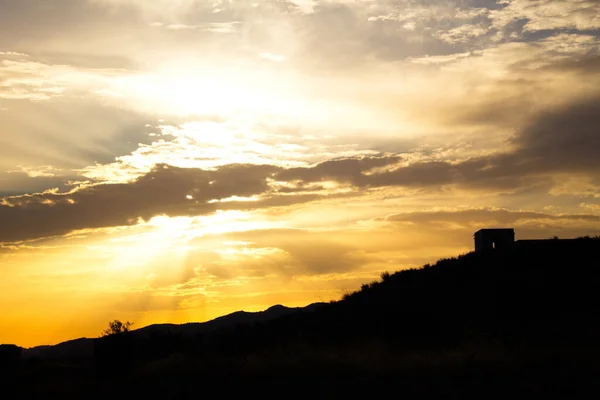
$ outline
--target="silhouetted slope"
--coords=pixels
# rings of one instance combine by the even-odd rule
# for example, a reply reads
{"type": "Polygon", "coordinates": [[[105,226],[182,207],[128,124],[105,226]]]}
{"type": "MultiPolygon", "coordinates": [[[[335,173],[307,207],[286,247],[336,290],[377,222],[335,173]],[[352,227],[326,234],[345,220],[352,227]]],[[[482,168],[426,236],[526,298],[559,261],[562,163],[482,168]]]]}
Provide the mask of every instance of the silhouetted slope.
{"type": "Polygon", "coordinates": [[[566,241],[554,240],[519,243],[509,250],[466,254],[457,258],[441,260],[432,266],[399,272],[388,276],[382,281],[364,285],[361,290],[346,296],[344,300],[329,305],[313,315],[303,315],[284,317],[264,326],[264,331],[256,335],[268,335],[272,341],[279,335],[293,334],[318,343],[329,343],[369,336],[385,338],[398,346],[444,346],[466,340],[471,336],[482,335],[509,340],[533,339],[538,343],[555,340],[581,341],[598,333],[598,320],[594,317],[600,294],[600,239],[579,239],[566,241]]]}
{"type": "Polygon", "coordinates": [[[202,325],[173,331],[171,325],[150,327],[132,333],[96,341],[96,366],[73,365],[54,374],[51,382],[46,379],[50,366],[21,378],[42,383],[30,387],[32,393],[64,396],[64,390],[57,382],[68,382],[76,375],[80,384],[72,398],[105,398],[115,392],[125,397],[172,398],[197,398],[199,393],[217,393],[222,397],[256,394],[266,397],[376,398],[386,396],[414,398],[504,398],[518,393],[531,398],[577,398],[584,394],[592,399],[600,394],[598,383],[600,349],[597,345],[600,329],[597,314],[600,292],[600,239],[579,239],[520,242],[510,249],[466,254],[417,269],[382,275],[382,280],[370,284],[336,302],[312,305],[297,313],[278,306],[260,313],[236,313],[202,325]]]}
{"type": "Polygon", "coordinates": [[[598,303],[600,246],[599,239],[555,240],[519,243],[509,250],[471,253],[456,258],[441,260],[434,265],[385,275],[385,280],[363,285],[361,290],[346,296],[341,301],[315,306],[312,313],[293,313],[284,308],[273,308],[261,313],[235,313],[204,324],[188,324],[180,326],[152,326],[133,333],[135,337],[148,329],[156,340],[169,331],[174,342],[204,354],[236,354],[258,351],[283,343],[290,346],[300,342],[313,346],[326,346],[370,338],[377,338],[396,348],[441,347],[455,345],[476,337],[496,338],[505,341],[535,340],[538,345],[551,340],[577,341],[598,333],[598,321],[593,316],[598,303]]]}

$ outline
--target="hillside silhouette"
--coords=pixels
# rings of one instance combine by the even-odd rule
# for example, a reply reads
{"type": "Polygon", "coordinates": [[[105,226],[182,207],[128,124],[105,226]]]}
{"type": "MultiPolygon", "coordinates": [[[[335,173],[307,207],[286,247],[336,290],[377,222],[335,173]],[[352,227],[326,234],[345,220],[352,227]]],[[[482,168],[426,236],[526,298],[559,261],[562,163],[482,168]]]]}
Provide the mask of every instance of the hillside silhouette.
{"type": "Polygon", "coordinates": [[[371,283],[335,302],[315,304],[303,309],[290,309],[278,306],[261,313],[237,313],[203,324],[159,325],[88,341],[91,345],[85,355],[49,357],[31,353],[11,368],[3,364],[4,372],[19,389],[22,397],[48,395],[66,398],[105,398],[116,391],[123,396],[158,398],[195,398],[211,394],[225,396],[259,394],[263,397],[310,397],[339,398],[392,395],[414,398],[501,398],[518,393],[535,398],[592,396],[599,393],[598,368],[600,323],[597,317],[600,277],[600,238],[581,238],[572,240],[549,240],[518,242],[508,248],[469,253],[419,268],[381,275],[381,279],[371,283]]]}
{"type": "MultiPolygon", "coordinates": [[[[154,324],[129,332],[133,339],[149,339],[159,337],[167,337],[176,335],[183,338],[193,338],[200,334],[204,334],[241,325],[268,321],[292,313],[303,311],[310,312],[321,303],[317,303],[304,307],[291,308],[280,305],[275,305],[264,311],[254,312],[238,311],[206,322],[178,324],[154,324]]],[[[88,338],[81,338],[60,343],[52,346],[45,345],[21,350],[21,358],[26,359],[34,358],[49,359],[77,359],[93,357],[96,339],[88,338]]]]}

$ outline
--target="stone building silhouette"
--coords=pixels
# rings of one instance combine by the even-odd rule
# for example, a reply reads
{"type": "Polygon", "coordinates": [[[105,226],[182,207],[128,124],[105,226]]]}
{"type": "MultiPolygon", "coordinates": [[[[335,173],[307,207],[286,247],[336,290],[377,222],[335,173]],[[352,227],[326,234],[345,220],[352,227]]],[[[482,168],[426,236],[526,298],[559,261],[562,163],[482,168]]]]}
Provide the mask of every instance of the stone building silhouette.
{"type": "Polygon", "coordinates": [[[509,247],[513,245],[515,241],[515,233],[513,228],[504,228],[502,229],[482,229],[474,233],[475,251],[480,251],[488,249],[500,249],[509,247]]]}

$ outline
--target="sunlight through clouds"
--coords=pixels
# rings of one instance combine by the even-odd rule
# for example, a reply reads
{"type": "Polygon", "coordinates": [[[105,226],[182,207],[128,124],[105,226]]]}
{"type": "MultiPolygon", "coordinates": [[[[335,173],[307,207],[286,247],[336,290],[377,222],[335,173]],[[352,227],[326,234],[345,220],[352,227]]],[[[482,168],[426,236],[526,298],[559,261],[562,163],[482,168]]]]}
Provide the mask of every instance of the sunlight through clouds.
{"type": "Polygon", "coordinates": [[[342,157],[376,154],[374,151],[362,148],[358,145],[326,145],[327,137],[305,134],[292,135],[283,129],[279,132],[256,121],[251,121],[231,119],[227,121],[204,121],[188,122],[179,126],[167,125],[156,126],[157,133],[153,137],[159,139],[148,145],[141,145],[133,154],[118,157],[115,163],[90,166],[81,170],[82,176],[92,179],[113,182],[124,182],[137,178],[154,166],[162,163],[184,168],[214,168],[223,165],[241,163],[273,165],[289,167],[306,165],[325,160],[333,156],[342,157]]]}
{"type": "Polygon", "coordinates": [[[519,238],[598,235],[600,125],[600,12],[594,0],[472,0],[459,2],[395,0],[271,0],[259,1],[147,0],[23,1],[0,0],[0,294],[0,309],[6,320],[0,340],[27,345],[44,344],[97,333],[108,319],[129,318],[141,326],[151,323],[201,321],[241,309],[258,311],[277,303],[296,305],[332,300],[387,271],[408,268],[471,250],[473,230],[492,225],[514,227],[519,238]],[[39,331],[28,331],[32,318],[39,318],[39,331]],[[90,309],[98,312],[81,318],[90,309]]]}

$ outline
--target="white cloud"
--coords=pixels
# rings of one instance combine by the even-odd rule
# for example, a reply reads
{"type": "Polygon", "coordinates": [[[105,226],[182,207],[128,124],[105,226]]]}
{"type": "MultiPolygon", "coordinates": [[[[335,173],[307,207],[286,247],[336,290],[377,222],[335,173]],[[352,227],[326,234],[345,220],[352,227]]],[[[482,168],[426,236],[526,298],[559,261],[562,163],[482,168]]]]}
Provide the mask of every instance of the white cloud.
{"type": "Polygon", "coordinates": [[[415,24],[419,22],[432,15],[435,11],[434,9],[425,7],[421,8],[415,8],[397,9],[384,14],[371,16],[367,18],[369,22],[384,21],[392,21],[402,23],[408,23],[415,24]]]}
{"type": "Polygon", "coordinates": [[[318,4],[320,0],[292,0],[292,2],[296,5],[297,5],[301,12],[309,14],[314,12],[315,8],[318,4]]]}
{"type": "Polygon", "coordinates": [[[588,210],[594,213],[600,213],[600,204],[590,203],[580,203],[579,206],[580,207],[586,210],[588,210]]]}
{"type": "Polygon", "coordinates": [[[266,60],[276,62],[282,62],[286,59],[285,58],[283,55],[273,54],[265,52],[261,52],[258,56],[266,60]]]}
{"type": "Polygon", "coordinates": [[[0,56],[8,56],[25,57],[29,57],[29,55],[24,53],[15,52],[9,51],[0,51],[0,56]]]}
{"type": "Polygon", "coordinates": [[[436,32],[436,36],[442,40],[446,42],[454,44],[459,43],[465,43],[469,42],[475,38],[479,37],[486,34],[490,29],[481,25],[465,24],[449,30],[441,30],[436,32]]]}
{"type": "Polygon", "coordinates": [[[61,174],[62,170],[55,168],[51,166],[38,166],[34,167],[30,166],[18,166],[19,170],[7,171],[12,173],[17,172],[24,172],[27,176],[32,178],[45,177],[54,177],[61,174]]]}
{"type": "Polygon", "coordinates": [[[161,125],[159,138],[148,145],[143,145],[130,154],[118,157],[114,163],[93,165],[80,170],[81,174],[89,179],[113,182],[127,182],[149,171],[154,165],[163,163],[175,166],[189,168],[203,168],[210,169],[232,163],[267,164],[281,166],[301,166],[325,160],[332,157],[343,157],[374,154],[375,152],[362,148],[358,145],[341,146],[327,143],[324,137],[298,133],[292,136],[284,132],[278,132],[278,127],[271,127],[240,121],[231,120],[224,122],[202,121],[189,122],[179,126],[161,125]]]}
{"type": "Polygon", "coordinates": [[[455,62],[461,59],[469,57],[475,55],[481,55],[481,52],[467,52],[463,53],[459,53],[447,55],[433,56],[429,56],[414,58],[410,58],[406,61],[417,64],[430,65],[443,64],[455,62]]]}
{"type": "Polygon", "coordinates": [[[195,30],[211,32],[216,33],[233,33],[237,31],[241,22],[237,21],[231,21],[229,22],[213,22],[204,24],[196,25],[175,24],[171,24],[165,25],[159,22],[151,24],[154,26],[163,27],[169,30],[180,31],[191,30],[195,30]]]}
{"type": "Polygon", "coordinates": [[[562,29],[569,29],[588,30],[600,28],[600,10],[597,0],[505,0],[506,7],[498,10],[492,10],[489,14],[494,26],[500,29],[512,22],[523,19],[527,20],[524,29],[528,31],[532,31],[562,29]]]}
{"type": "Polygon", "coordinates": [[[113,79],[124,72],[112,69],[84,69],[66,65],[54,65],[29,60],[25,61],[3,60],[0,64],[0,98],[15,99],[26,99],[40,101],[48,100],[65,94],[69,91],[76,93],[83,91],[87,94],[94,90],[100,90],[107,85],[108,80],[113,79]]]}

